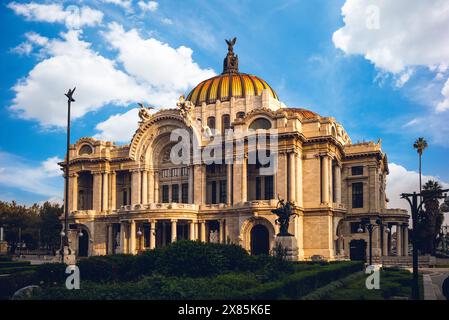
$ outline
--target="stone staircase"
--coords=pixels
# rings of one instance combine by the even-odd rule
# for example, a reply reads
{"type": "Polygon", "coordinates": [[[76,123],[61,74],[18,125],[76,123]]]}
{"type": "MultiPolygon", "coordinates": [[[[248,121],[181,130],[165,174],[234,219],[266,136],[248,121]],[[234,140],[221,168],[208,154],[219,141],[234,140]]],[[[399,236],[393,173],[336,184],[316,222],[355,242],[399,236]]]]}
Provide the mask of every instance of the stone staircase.
{"type": "MultiPolygon", "coordinates": [[[[383,266],[392,267],[396,266],[399,267],[412,267],[412,256],[384,256],[382,257],[373,257],[373,263],[378,264],[382,264],[383,266]]],[[[418,267],[434,267],[436,264],[436,257],[428,255],[419,256],[418,261],[418,267]]]]}

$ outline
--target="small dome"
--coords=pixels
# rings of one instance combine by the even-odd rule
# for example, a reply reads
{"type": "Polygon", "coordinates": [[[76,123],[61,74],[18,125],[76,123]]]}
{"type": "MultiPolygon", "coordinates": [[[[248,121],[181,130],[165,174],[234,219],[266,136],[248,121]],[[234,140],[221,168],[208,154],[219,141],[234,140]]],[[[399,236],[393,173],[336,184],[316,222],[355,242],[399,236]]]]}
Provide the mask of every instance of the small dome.
{"type": "Polygon", "coordinates": [[[240,98],[248,96],[260,96],[265,88],[268,90],[269,95],[278,100],[278,97],[274,90],[262,79],[256,76],[238,72],[238,56],[234,54],[233,47],[236,41],[236,38],[230,40],[226,40],[228,47],[228,52],[223,63],[223,72],[222,74],[203,81],[196,86],[187,96],[187,100],[199,107],[204,101],[207,105],[214,103],[218,100],[222,101],[229,101],[231,97],[240,98]]]}

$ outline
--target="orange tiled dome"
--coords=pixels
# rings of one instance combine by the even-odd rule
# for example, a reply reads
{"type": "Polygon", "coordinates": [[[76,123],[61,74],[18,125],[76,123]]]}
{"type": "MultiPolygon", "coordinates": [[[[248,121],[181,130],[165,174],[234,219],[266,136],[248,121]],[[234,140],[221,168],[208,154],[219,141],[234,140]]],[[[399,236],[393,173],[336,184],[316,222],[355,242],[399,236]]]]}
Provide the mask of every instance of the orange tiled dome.
{"type": "Polygon", "coordinates": [[[237,98],[244,97],[248,95],[256,96],[260,96],[265,88],[273,98],[278,99],[276,92],[262,79],[256,76],[242,73],[230,73],[227,72],[203,81],[194,88],[187,96],[187,100],[191,101],[194,105],[199,106],[204,102],[208,104],[214,103],[218,100],[222,101],[229,101],[232,96],[237,98]]]}

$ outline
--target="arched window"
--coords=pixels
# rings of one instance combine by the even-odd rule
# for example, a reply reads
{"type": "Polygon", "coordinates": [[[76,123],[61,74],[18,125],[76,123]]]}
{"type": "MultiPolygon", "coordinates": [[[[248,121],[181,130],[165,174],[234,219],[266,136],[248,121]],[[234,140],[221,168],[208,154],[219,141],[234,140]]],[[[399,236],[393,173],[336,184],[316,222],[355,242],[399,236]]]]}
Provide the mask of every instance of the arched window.
{"type": "Polygon", "coordinates": [[[91,146],[86,144],[85,144],[80,148],[79,153],[79,155],[88,155],[92,154],[93,151],[91,146]]]}
{"type": "Polygon", "coordinates": [[[236,118],[239,119],[243,119],[245,116],[245,112],[239,112],[236,114],[236,118]]]}
{"type": "Polygon", "coordinates": [[[230,116],[227,114],[223,115],[222,116],[222,132],[223,136],[225,134],[225,130],[229,129],[231,128],[230,121],[230,116]]]}
{"type": "Polygon", "coordinates": [[[249,129],[255,130],[259,129],[263,129],[267,130],[271,128],[272,126],[270,121],[264,118],[259,118],[255,120],[250,124],[249,129]]]}
{"type": "Polygon", "coordinates": [[[207,126],[211,129],[215,129],[215,117],[211,116],[213,117],[208,117],[207,122],[207,126]]]}

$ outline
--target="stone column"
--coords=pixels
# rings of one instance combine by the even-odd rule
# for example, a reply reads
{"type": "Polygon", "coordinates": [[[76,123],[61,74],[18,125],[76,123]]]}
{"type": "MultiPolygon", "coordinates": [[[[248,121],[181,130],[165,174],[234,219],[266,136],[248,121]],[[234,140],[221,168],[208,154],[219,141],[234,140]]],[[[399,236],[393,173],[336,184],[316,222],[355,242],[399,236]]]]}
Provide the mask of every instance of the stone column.
{"type": "Polygon", "coordinates": [[[116,210],[116,197],[117,193],[116,188],[116,172],[114,171],[113,170],[110,174],[110,186],[111,184],[110,191],[110,197],[109,195],[110,200],[109,207],[111,211],[116,210]]]}
{"type": "Polygon", "coordinates": [[[206,242],[206,225],[204,220],[202,221],[200,221],[201,232],[200,233],[200,238],[201,242],[206,242]]]}
{"type": "Polygon", "coordinates": [[[396,224],[396,246],[397,256],[402,256],[402,226],[398,224],[397,226],[396,224]]]}
{"type": "Polygon", "coordinates": [[[301,153],[299,150],[295,158],[296,159],[296,163],[295,167],[296,171],[296,201],[298,206],[302,207],[303,205],[303,190],[302,177],[302,158],[301,153]]]}
{"type": "Polygon", "coordinates": [[[149,232],[150,238],[150,249],[155,249],[156,245],[156,225],[157,221],[155,220],[150,220],[150,234],[149,232]]]}
{"type": "Polygon", "coordinates": [[[136,224],[134,220],[131,220],[130,225],[130,237],[129,235],[130,241],[130,246],[129,253],[134,254],[136,253],[136,224]]]}
{"type": "Polygon", "coordinates": [[[135,170],[131,171],[132,176],[131,179],[131,204],[134,205],[141,203],[141,178],[141,174],[140,170],[135,170]]]}
{"type": "Polygon", "coordinates": [[[387,231],[386,233],[387,226],[385,226],[382,228],[383,234],[382,232],[383,242],[383,246],[382,255],[384,256],[388,256],[388,237],[389,233],[387,231]]]}
{"type": "Polygon", "coordinates": [[[108,201],[109,197],[108,193],[109,189],[109,185],[108,178],[109,173],[108,172],[104,172],[102,175],[102,211],[105,212],[109,209],[108,201]]]}
{"type": "Polygon", "coordinates": [[[125,242],[126,234],[126,224],[123,222],[121,222],[120,227],[120,252],[124,254],[125,253],[127,253],[125,242]]]}
{"type": "Polygon", "coordinates": [[[219,242],[221,243],[225,243],[224,225],[224,221],[226,220],[222,219],[220,220],[219,221],[219,242]]]}
{"type": "Polygon", "coordinates": [[[107,248],[107,254],[113,254],[113,247],[114,243],[113,234],[113,224],[108,224],[108,232],[107,237],[108,235],[107,248]]]}
{"type": "Polygon", "coordinates": [[[189,220],[189,240],[196,240],[195,237],[195,223],[192,219],[190,222],[189,220]]]}
{"type": "Polygon", "coordinates": [[[323,155],[325,156],[322,156],[321,171],[321,183],[322,203],[324,204],[328,204],[329,202],[329,158],[327,155],[323,155]]]}
{"type": "Polygon", "coordinates": [[[198,222],[194,222],[194,239],[197,240],[199,239],[199,229],[198,222]]]}
{"type": "Polygon", "coordinates": [[[194,170],[193,166],[190,166],[189,169],[188,189],[188,203],[192,204],[193,202],[194,204],[194,170]]]}
{"type": "Polygon", "coordinates": [[[93,210],[99,212],[101,211],[102,203],[101,199],[102,197],[102,173],[100,172],[93,172],[93,210]]]}
{"type": "Polygon", "coordinates": [[[148,172],[147,170],[143,170],[142,172],[141,181],[141,203],[143,204],[147,204],[148,202],[148,172]]]}
{"type": "Polygon", "coordinates": [[[171,241],[172,243],[176,241],[177,239],[177,221],[176,219],[172,219],[171,222],[171,241]]]}
{"type": "Polygon", "coordinates": [[[408,225],[404,225],[403,228],[403,256],[408,256],[408,237],[408,225]]]}
{"type": "Polygon", "coordinates": [[[240,178],[241,180],[241,202],[246,202],[247,200],[247,165],[248,159],[246,155],[245,156],[241,164],[242,168],[242,173],[240,178]]]}
{"type": "Polygon", "coordinates": [[[78,174],[76,173],[71,173],[73,174],[69,174],[69,212],[71,211],[75,211],[77,210],[78,200],[78,174]]]}
{"type": "Polygon", "coordinates": [[[337,203],[341,203],[341,164],[337,164],[335,168],[335,182],[334,180],[335,187],[334,189],[336,194],[335,195],[336,201],[337,203]]]}
{"type": "Polygon", "coordinates": [[[205,167],[200,164],[195,164],[194,167],[194,203],[197,204],[205,204],[206,198],[206,176],[205,167]]]}
{"type": "Polygon", "coordinates": [[[158,203],[160,202],[159,195],[159,176],[158,178],[159,173],[158,171],[154,171],[154,203],[158,203]]]}
{"type": "Polygon", "coordinates": [[[148,203],[156,203],[154,195],[155,194],[154,189],[155,189],[154,180],[154,170],[149,170],[148,173],[148,203]]]}
{"type": "Polygon", "coordinates": [[[232,194],[232,164],[226,164],[226,168],[227,186],[226,193],[227,205],[229,206],[233,203],[231,202],[232,194]]]}
{"type": "Polygon", "coordinates": [[[295,154],[296,153],[293,152],[289,153],[288,166],[288,196],[289,200],[295,203],[296,203],[296,172],[295,167],[296,163],[295,154]]]}
{"type": "Polygon", "coordinates": [[[288,178],[287,171],[287,157],[285,153],[278,153],[278,160],[277,167],[278,165],[277,171],[274,178],[275,182],[275,198],[279,193],[280,198],[285,199],[287,199],[288,194],[287,193],[287,176],[288,178]]]}

